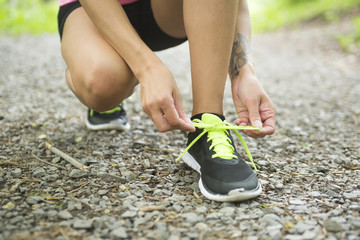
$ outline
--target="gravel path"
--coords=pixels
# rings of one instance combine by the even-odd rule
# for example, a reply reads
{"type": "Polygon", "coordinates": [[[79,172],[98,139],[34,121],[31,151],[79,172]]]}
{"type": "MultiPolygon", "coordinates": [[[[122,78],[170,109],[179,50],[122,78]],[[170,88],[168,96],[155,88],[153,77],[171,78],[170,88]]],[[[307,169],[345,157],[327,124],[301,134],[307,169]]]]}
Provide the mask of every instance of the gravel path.
{"type": "MultiPolygon", "coordinates": [[[[178,131],[160,134],[142,111],[138,91],[127,102],[127,107],[131,120],[132,130],[128,132],[105,131],[93,132],[86,129],[84,123],[85,108],[81,105],[67,88],[64,78],[65,66],[59,52],[59,41],[56,35],[9,37],[0,36],[0,239],[234,239],[359,239],[360,235],[360,103],[360,73],[359,52],[344,55],[335,39],[336,34],[349,32],[352,22],[348,19],[332,25],[305,26],[296,30],[288,30],[254,36],[253,53],[259,79],[277,107],[278,123],[276,135],[258,140],[245,137],[256,162],[260,167],[259,174],[264,190],[259,198],[241,203],[219,203],[207,200],[201,195],[197,184],[199,176],[183,164],[173,162],[184,147],[185,133],[178,131]],[[81,171],[45,148],[46,141],[89,167],[89,172],[81,171]]],[[[188,46],[184,45],[158,54],[173,71],[179,83],[185,107],[190,113],[191,107],[188,46]]],[[[224,107],[228,122],[235,119],[230,92],[227,90],[224,107]]]]}

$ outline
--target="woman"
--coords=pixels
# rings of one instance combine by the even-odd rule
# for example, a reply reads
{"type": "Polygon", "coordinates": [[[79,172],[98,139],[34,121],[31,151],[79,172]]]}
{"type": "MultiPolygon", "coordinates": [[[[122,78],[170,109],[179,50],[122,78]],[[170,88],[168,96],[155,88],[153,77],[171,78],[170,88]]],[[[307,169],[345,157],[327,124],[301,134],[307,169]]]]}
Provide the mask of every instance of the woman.
{"type": "Polygon", "coordinates": [[[230,75],[233,99],[238,118],[235,122],[241,126],[251,125],[261,129],[257,131],[244,131],[251,137],[263,137],[275,131],[275,110],[271,101],[258,82],[249,58],[250,19],[246,0],[229,0],[225,1],[211,0],[109,0],[105,1],[89,0],[59,0],[61,7],[59,13],[59,28],[62,41],[61,48],[63,56],[67,64],[66,79],[70,88],[83,104],[89,107],[88,127],[104,126],[114,118],[118,118],[123,128],[128,128],[127,121],[121,102],[132,94],[136,85],[140,84],[142,106],[160,132],[178,129],[190,132],[188,136],[188,145],[200,134],[204,133],[189,150],[182,160],[201,173],[200,188],[203,194],[210,199],[221,201],[239,201],[260,195],[261,187],[255,174],[240,157],[235,148],[228,130],[194,127],[194,123],[218,125],[225,124],[222,107],[225,83],[228,70],[230,75]],[[193,105],[191,121],[186,115],[182,105],[180,94],[173,76],[169,70],[153,52],[178,45],[187,40],[189,41],[193,95],[193,105]]]}

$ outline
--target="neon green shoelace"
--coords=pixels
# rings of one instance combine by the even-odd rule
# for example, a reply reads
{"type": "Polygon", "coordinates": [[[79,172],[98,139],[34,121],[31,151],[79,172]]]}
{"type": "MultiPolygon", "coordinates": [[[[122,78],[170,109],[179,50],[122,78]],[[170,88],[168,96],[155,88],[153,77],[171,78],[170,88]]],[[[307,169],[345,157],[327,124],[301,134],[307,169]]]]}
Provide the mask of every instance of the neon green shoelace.
{"type": "Polygon", "coordinates": [[[225,121],[217,123],[211,124],[207,124],[199,119],[195,119],[192,121],[194,126],[200,129],[203,129],[202,133],[197,136],[188,146],[184,151],[176,160],[177,163],[181,158],[204,134],[208,133],[208,141],[212,140],[212,143],[210,147],[211,150],[214,150],[215,154],[212,155],[212,158],[221,157],[219,158],[231,159],[236,158],[234,153],[235,149],[234,149],[228,136],[228,132],[225,130],[233,130],[243,146],[252,164],[254,169],[257,170],[257,168],[254,162],[250,152],[245,142],[240,134],[237,130],[260,130],[260,128],[256,128],[251,126],[234,126],[225,121]]]}

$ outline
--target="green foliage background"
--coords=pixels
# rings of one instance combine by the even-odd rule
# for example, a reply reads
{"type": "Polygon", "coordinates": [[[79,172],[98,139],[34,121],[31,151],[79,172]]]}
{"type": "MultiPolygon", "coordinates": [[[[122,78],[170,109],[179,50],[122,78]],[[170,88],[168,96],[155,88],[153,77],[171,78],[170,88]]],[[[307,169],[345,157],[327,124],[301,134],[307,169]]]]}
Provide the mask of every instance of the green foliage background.
{"type": "Polygon", "coordinates": [[[58,4],[56,0],[45,1],[43,0],[0,0],[0,34],[13,35],[17,35],[25,33],[39,34],[49,32],[53,33],[57,31],[57,18],[58,4]]]}
{"type": "MultiPolygon", "coordinates": [[[[248,0],[251,12],[254,32],[260,32],[272,30],[291,24],[317,17],[320,17],[327,21],[334,21],[339,17],[339,13],[347,11],[355,7],[360,7],[360,0],[248,0]]],[[[0,0],[0,34],[11,35],[17,35],[25,33],[37,34],[46,33],[53,33],[57,31],[57,19],[58,4],[57,0],[0,0]]]]}
{"type": "Polygon", "coordinates": [[[353,49],[359,48],[360,44],[360,17],[355,17],[353,20],[355,28],[356,29],[352,32],[348,34],[339,34],[336,38],[337,40],[340,44],[345,52],[352,52],[353,49]]]}
{"type": "Polygon", "coordinates": [[[277,29],[281,27],[316,18],[322,19],[326,21],[337,21],[341,14],[345,14],[350,10],[356,8],[356,7],[360,9],[360,0],[250,0],[248,1],[251,13],[253,32],[262,32],[277,29]]]}

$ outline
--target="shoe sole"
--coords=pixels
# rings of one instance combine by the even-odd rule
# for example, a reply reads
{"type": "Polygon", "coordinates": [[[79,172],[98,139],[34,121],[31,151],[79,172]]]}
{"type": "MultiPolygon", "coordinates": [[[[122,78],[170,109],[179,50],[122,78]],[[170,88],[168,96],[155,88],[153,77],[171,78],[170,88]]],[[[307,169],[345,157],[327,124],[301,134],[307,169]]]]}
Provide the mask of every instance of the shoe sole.
{"type": "MultiPolygon", "coordinates": [[[[227,195],[217,194],[208,191],[203,185],[201,177],[200,178],[199,183],[199,187],[202,194],[207,198],[211,200],[222,202],[236,202],[243,201],[254,198],[260,195],[262,191],[262,188],[260,182],[255,189],[251,190],[244,191],[244,189],[235,189],[230,191],[227,195]]],[[[182,158],[182,159],[187,165],[196,171],[201,175],[200,165],[197,162],[191,155],[187,151],[182,158]]]]}
{"type": "Polygon", "coordinates": [[[119,121],[112,121],[108,123],[104,124],[94,125],[89,122],[87,118],[86,119],[86,127],[91,130],[120,130],[124,131],[125,130],[129,130],[131,127],[129,122],[127,122],[124,126],[123,124],[118,122],[119,121]]]}

